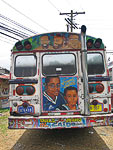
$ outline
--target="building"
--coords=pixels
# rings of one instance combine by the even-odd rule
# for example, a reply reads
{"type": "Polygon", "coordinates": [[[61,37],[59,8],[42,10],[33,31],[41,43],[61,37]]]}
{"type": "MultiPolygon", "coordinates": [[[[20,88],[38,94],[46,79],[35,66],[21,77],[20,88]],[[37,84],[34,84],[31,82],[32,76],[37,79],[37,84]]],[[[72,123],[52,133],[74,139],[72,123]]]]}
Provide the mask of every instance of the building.
{"type": "Polygon", "coordinates": [[[8,83],[9,79],[9,74],[10,72],[6,69],[0,67],[0,108],[9,108],[9,103],[8,99],[9,95],[9,81],[8,83]]]}

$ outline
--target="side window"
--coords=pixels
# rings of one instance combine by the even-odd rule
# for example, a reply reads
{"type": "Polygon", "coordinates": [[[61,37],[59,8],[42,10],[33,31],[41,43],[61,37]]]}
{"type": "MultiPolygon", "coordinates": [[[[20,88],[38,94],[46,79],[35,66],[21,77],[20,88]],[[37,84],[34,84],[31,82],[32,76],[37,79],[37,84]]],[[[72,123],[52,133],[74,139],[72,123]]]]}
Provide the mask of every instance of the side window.
{"type": "Polygon", "coordinates": [[[88,74],[90,75],[99,74],[103,74],[105,70],[104,69],[104,64],[103,57],[101,53],[88,53],[87,56],[88,70],[88,74]]]}
{"type": "Polygon", "coordinates": [[[71,75],[76,74],[77,70],[76,65],[76,58],[74,54],[45,54],[44,56],[43,54],[42,61],[43,66],[42,69],[42,74],[46,76],[49,75],[71,75]]]}
{"type": "Polygon", "coordinates": [[[37,62],[36,64],[37,60],[36,62],[36,56],[32,55],[20,55],[15,58],[15,62],[14,73],[16,77],[29,77],[37,75],[36,74],[36,66],[37,62]]]}

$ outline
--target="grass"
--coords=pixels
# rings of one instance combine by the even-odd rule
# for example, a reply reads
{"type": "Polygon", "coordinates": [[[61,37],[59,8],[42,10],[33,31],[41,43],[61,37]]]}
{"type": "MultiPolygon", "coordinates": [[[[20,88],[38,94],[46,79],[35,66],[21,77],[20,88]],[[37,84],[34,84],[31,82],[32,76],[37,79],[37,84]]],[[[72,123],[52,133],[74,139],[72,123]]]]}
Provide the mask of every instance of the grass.
{"type": "Polygon", "coordinates": [[[0,132],[3,132],[1,133],[6,134],[6,132],[8,128],[8,113],[9,109],[0,109],[0,114],[1,112],[0,119],[0,132]]]}
{"type": "Polygon", "coordinates": [[[9,110],[10,109],[6,109],[0,108],[0,113],[8,112],[9,110]]]}

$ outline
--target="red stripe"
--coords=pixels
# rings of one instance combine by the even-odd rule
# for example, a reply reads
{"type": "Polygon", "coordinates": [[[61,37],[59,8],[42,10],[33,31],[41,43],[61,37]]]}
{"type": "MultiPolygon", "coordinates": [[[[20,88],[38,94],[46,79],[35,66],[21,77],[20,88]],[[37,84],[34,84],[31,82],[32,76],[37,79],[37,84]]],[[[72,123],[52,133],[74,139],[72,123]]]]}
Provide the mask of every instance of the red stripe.
{"type": "Polygon", "coordinates": [[[66,112],[62,112],[61,115],[66,115],[67,113],[66,112]]]}
{"type": "Polygon", "coordinates": [[[19,52],[21,51],[12,52],[12,54],[21,53],[25,53],[38,52],[55,52],[68,51],[80,51],[80,49],[60,49],[54,50],[56,49],[48,50],[41,50],[43,49],[39,50],[35,49],[36,50],[28,51],[23,51],[19,52]]]}
{"type": "Polygon", "coordinates": [[[12,112],[12,107],[10,107],[10,112],[12,112]]]}
{"type": "Polygon", "coordinates": [[[109,77],[109,70],[107,68],[107,74],[109,77]]]}
{"type": "Polygon", "coordinates": [[[10,81],[11,79],[11,72],[10,74],[10,81]]]}
{"type": "Polygon", "coordinates": [[[111,104],[109,104],[109,111],[111,111],[111,104]]]}
{"type": "Polygon", "coordinates": [[[97,122],[94,120],[90,120],[90,122],[97,122]]]}
{"type": "MultiPolygon", "coordinates": [[[[81,113],[79,112],[73,112],[69,111],[67,112],[57,112],[58,114],[58,116],[63,115],[77,115],[81,113]]],[[[48,113],[44,112],[43,111],[42,116],[48,116],[52,113],[56,114],[55,113],[55,112],[48,113]]]]}
{"type": "Polygon", "coordinates": [[[110,94],[110,86],[108,86],[108,91],[110,94]]]}
{"type": "Polygon", "coordinates": [[[96,75],[96,77],[102,77],[102,75],[96,75]]]}
{"type": "Polygon", "coordinates": [[[15,96],[15,90],[13,90],[13,96],[15,96]]]}
{"type": "Polygon", "coordinates": [[[42,113],[43,116],[48,116],[48,113],[42,113]]]}
{"type": "MultiPolygon", "coordinates": [[[[43,49],[39,50],[35,49],[36,50],[28,51],[20,51],[22,52],[18,51],[14,52],[13,50],[12,54],[21,53],[25,53],[38,52],[55,52],[68,51],[80,51],[80,49],[60,49],[54,50],[56,49],[46,50],[41,50],[43,49]]],[[[104,49],[88,49],[88,51],[104,51],[104,49]]]]}

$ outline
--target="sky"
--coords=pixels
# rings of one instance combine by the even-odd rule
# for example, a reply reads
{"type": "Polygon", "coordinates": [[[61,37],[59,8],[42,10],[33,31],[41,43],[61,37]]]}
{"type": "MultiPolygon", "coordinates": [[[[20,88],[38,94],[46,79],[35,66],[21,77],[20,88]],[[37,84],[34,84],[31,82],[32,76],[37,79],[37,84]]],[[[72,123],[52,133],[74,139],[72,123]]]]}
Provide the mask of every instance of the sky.
{"type": "MultiPolygon", "coordinates": [[[[97,38],[101,38],[103,41],[108,51],[113,50],[113,43],[112,39],[113,33],[113,16],[112,18],[113,11],[112,0],[97,0],[93,1],[89,0],[34,0],[30,1],[26,0],[0,0],[0,23],[4,23],[7,25],[22,31],[28,34],[29,34],[29,32],[28,32],[17,27],[2,18],[1,15],[11,19],[12,20],[34,31],[38,34],[42,33],[55,32],[64,31],[65,33],[67,29],[66,24],[65,18],[67,18],[70,16],[63,15],[59,15],[61,11],[61,13],[70,13],[72,9],[74,13],[75,12],[85,12],[85,14],[80,14],[74,17],[74,22],[80,25],[77,25],[78,28],[85,24],[87,28],[86,34],[97,38]]],[[[17,41],[11,38],[7,37],[2,34],[1,33],[4,31],[0,28],[0,68],[1,67],[8,69],[10,69],[10,60],[11,50],[17,41]]],[[[20,40],[23,39],[19,37],[12,34],[9,35],[12,36],[20,40]]],[[[76,29],[72,31],[80,34],[80,29],[76,29]]],[[[108,58],[110,55],[110,61],[112,61],[113,59],[113,55],[109,53],[108,58]]],[[[30,33],[31,37],[32,36],[36,34],[30,33]]]]}

